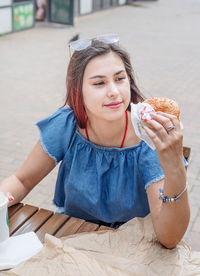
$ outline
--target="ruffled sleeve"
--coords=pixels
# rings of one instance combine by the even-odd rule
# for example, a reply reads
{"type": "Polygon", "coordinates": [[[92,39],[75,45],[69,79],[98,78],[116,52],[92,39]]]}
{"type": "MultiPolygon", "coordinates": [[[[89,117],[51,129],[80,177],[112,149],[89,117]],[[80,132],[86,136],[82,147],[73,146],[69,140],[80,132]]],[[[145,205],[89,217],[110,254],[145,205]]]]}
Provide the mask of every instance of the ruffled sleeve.
{"type": "Polygon", "coordinates": [[[76,128],[76,122],[74,116],[73,110],[67,107],[65,107],[58,110],[53,114],[50,116],[35,123],[39,129],[40,131],[40,141],[43,148],[46,153],[52,158],[53,158],[56,164],[63,159],[64,156],[69,146],[74,133],[76,128]]]}
{"type": "Polygon", "coordinates": [[[160,165],[156,150],[152,150],[146,143],[142,141],[142,148],[139,157],[139,169],[143,179],[145,187],[145,189],[151,184],[160,180],[164,178],[164,173],[160,165]]]}

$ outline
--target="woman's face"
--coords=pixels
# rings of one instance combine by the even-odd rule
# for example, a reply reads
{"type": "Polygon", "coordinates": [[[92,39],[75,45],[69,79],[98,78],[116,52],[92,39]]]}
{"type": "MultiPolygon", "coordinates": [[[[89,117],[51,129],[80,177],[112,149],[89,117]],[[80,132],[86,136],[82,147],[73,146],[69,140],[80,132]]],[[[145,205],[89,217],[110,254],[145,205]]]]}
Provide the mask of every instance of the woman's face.
{"type": "Polygon", "coordinates": [[[130,103],[130,85],[127,73],[126,73],[124,64],[120,57],[114,52],[110,52],[104,55],[98,56],[92,59],[87,65],[84,73],[83,80],[83,85],[82,90],[85,110],[89,118],[94,117],[99,119],[110,120],[116,120],[123,116],[125,111],[130,103]]]}

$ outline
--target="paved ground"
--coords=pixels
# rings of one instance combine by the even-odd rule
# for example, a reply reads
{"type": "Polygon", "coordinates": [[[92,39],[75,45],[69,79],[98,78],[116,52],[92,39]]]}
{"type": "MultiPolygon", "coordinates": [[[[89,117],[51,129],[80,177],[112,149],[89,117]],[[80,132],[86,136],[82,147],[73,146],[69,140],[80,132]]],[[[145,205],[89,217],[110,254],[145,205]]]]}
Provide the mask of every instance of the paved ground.
{"type": "MultiPolygon", "coordinates": [[[[80,33],[81,38],[93,37],[98,34],[111,33],[119,33],[121,44],[130,51],[139,87],[148,96],[166,96],[174,99],[179,103],[182,113],[182,121],[184,125],[184,144],[192,148],[191,160],[188,172],[188,178],[191,206],[191,221],[185,237],[194,249],[200,250],[200,136],[199,120],[200,116],[200,103],[199,94],[200,80],[199,76],[200,66],[200,16],[200,0],[160,0],[158,1],[140,1],[131,6],[120,7],[81,17],[75,20],[75,27],[70,27],[54,24],[39,24],[33,29],[4,36],[0,38],[0,99],[1,105],[0,114],[0,154],[1,158],[0,175],[1,179],[11,174],[19,167],[38,139],[38,130],[34,126],[34,122],[50,114],[63,104],[65,96],[65,78],[67,66],[69,60],[67,42],[75,33],[80,33]]],[[[27,197],[24,202],[55,210],[51,202],[55,184],[57,168],[37,186],[27,197]]]]}

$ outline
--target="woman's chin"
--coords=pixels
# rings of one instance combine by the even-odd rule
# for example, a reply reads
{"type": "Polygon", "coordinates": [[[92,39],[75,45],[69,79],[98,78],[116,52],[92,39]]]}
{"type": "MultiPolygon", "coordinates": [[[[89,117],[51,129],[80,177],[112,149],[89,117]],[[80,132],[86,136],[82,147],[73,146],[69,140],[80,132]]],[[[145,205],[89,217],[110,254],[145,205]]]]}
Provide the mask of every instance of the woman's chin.
{"type": "Polygon", "coordinates": [[[125,115],[125,111],[124,109],[120,109],[116,110],[116,109],[114,110],[110,110],[104,114],[104,118],[109,121],[113,121],[118,120],[124,117],[125,115]]]}

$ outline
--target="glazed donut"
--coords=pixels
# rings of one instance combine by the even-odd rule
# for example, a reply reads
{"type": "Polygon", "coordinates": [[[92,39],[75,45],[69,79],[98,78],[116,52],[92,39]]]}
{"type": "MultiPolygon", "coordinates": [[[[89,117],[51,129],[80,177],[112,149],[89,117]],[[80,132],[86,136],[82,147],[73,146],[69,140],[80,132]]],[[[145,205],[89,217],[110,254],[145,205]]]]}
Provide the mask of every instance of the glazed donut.
{"type": "Polygon", "coordinates": [[[175,115],[178,119],[180,122],[180,110],[177,104],[174,100],[164,97],[154,97],[147,99],[142,103],[147,103],[151,105],[157,113],[157,111],[160,111],[173,115],[175,115]]]}

